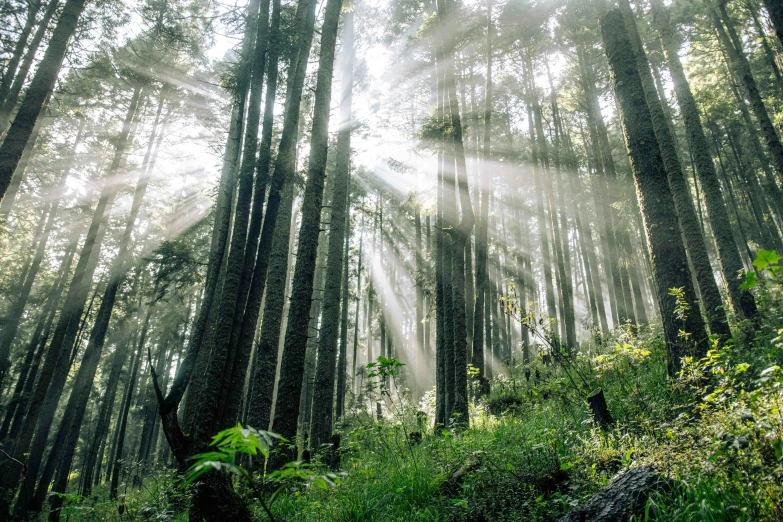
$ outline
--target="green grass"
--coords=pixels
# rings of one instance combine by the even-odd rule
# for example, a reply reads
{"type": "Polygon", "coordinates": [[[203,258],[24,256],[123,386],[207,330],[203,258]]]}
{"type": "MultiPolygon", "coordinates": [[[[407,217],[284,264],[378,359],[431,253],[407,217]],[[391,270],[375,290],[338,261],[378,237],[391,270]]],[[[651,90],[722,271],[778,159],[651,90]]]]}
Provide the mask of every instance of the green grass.
{"type": "MultiPolygon", "coordinates": [[[[571,363],[512,368],[507,377],[493,381],[491,395],[472,404],[469,430],[432,433],[432,417],[427,418],[421,443],[409,444],[409,434],[420,429],[417,408],[432,415],[431,393],[419,405],[407,404],[404,394],[387,403],[384,422],[374,421],[374,399],[354,408],[342,428],[342,480],[325,490],[305,481],[293,481],[271,506],[276,521],[554,521],[603,487],[618,471],[647,464],[673,481],[672,491],[651,497],[636,521],[783,521],[783,373],[783,322],[779,307],[765,303],[765,322],[752,339],[742,344],[730,342],[714,349],[705,360],[688,362],[681,378],[668,379],[662,335],[654,328],[621,331],[600,344],[587,347],[571,363]],[[604,432],[593,424],[584,397],[597,388],[603,389],[615,423],[604,432]],[[467,470],[458,484],[450,484],[449,477],[464,466],[467,470]]],[[[187,502],[170,473],[146,480],[144,489],[128,494],[125,520],[183,520],[187,502]]],[[[116,520],[116,502],[100,501],[91,503],[74,499],[69,504],[73,520],[116,520]]],[[[257,504],[257,520],[268,520],[257,504]]],[[[394,377],[404,390],[405,374],[394,377]]],[[[317,465],[311,470],[316,474],[330,471],[317,465]]]]}

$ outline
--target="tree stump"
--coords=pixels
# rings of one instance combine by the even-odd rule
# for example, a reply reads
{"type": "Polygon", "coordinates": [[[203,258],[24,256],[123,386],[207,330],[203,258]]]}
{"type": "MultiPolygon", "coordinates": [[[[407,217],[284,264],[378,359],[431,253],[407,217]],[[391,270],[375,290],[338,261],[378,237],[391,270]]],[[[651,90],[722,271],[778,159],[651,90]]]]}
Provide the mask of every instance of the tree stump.
{"type": "Polygon", "coordinates": [[[640,466],[619,474],[604,488],[597,493],[583,506],[575,508],[559,520],[559,522],[626,522],[632,515],[641,512],[649,496],[652,492],[669,489],[669,484],[667,480],[647,466],[640,466]]]}
{"type": "Polygon", "coordinates": [[[589,395],[587,399],[594,421],[604,430],[608,428],[614,421],[608,408],[603,391],[604,390],[598,389],[589,395]]]}

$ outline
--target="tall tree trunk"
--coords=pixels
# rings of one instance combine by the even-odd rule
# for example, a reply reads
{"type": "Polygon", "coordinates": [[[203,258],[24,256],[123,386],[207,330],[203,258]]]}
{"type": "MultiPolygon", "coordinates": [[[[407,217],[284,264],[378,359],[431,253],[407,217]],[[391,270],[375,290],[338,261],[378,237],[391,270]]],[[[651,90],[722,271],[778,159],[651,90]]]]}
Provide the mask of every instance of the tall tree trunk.
{"type": "MultiPolygon", "coordinates": [[[[725,3],[719,3],[718,10],[710,3],[707,7],[720,41],[729,57],[729,64],[744,85],[747,96],[764,138],[780,183],[783,183],[783,146],[766,109],[747,58],[743,50],[741,41],[735,30],[733,21],[726,11],[725,3]]],[[[713,0],[705,0],[709,3],[713,0]]]]}
{"type": "Polygon", "coordinates": [[[357,364],[359,336],[359,317],[361,301],[361,297],[363,294],[361,285],[362,279],[361,277],[362,273],[364,220],[362,220],[358,251],[357,276],[357,292],[354,326],[351,375],[351,387],[353,395],[358,393],[357,380],[357,364]]]}
{"type": "MultiPolygon", "coordinates": [[[[676,39],[676,34],[668,17],[668,12],[661,0],[652,0],[652,6],[676,92],[678,101],[685,124],[691,153],[704,195],[710,224],[718,249],[718,258],[728,289],[729,301],[736,310],[749,319],[753,319],[757,314],[754,298],[749,292],[740,289],[738,275],[743,269],[742,261],[737,247],[723,199],[719,181],[704,132],[697,106],[679,58],[679,45],[676,39]]],[[[721,306],[720,296],[716,288],[705,295],[701,278],[697,277],[700,290],[712,333],[726,334],[726,331],[715,330],[714,319],[717,315],[721,323],[725,322],[725,314],[716,308],[721,306]]],[[[702,253],[692,252],[696,245],[691,246],[688,238],[692,262],[698,273],[699,268],[693,256],[706,257],[706,247],[702,240],[702,253]]],[[[687,239],[691,232],[687,229],[696,222],[687,225],[683,220],[683,229],[687,239]]],[[[714,278],[710,269],[710,281],[714,282],[714,278]]],[[[705,260],[709,268],[709,259],[705,260]]]]}
{"type": "MultiPolygon", "coordinates": [[[[36,475],[54,413],[68,373],[70,355],[78,330],[80,320],[89,291],[106,230],[108,214],[119,188],[109,182],[118,171],[129,143],[131,127],[140,99],[141,85],[137,85],[134,90],[115,149],[114,156],[92,219],[56,328],[33,394],[24,424],[14,445],[14,457],[20,460],[26,457],[37,425],[36,439],[30,452],[27,473],[28,477],[36,475]]],[[[23,471],[16,466],[12,466],[10,470],[4,473],[0,489],[4,492],[15,489],[23,471]]],[[[0,521],[7,514],[7,505],[0,499],[0,521]]]]}
{"type": "Polygon", "coordinates": [[[616,327],[625,322],[627,318],[626,305],[620,273],[619,261],[614,253],[618,251],[616,236],[620,231],[615,229],[615,218],[612,205],[615,203],[613,193],[617,190],[610,184],[617,178],[607,131],[602,115],[595,85],[596,81],[592,68],[585,55],[584,49],[580,47],[577,54],[579,60],[587,111],[589,134],[596,160],[596,166],[601,165],[601,171],[593,183],[594,198],[604,225],[600,229],[601,245],[614,326],[616,327]]]}
{"type": "Polygon", "coordinates": [[[612,82],[621,113],[622,124],[648,239],[656,284],[657,299],[661,314],[669,358],[668,365],[670,375],[675,375],[680,370],[682,357],[689,355],[700,357],[707,352],[707,334],[697,307],[695,293],[689,276],[685,248],[678,230],[674,201],[668,183],[639,72],[632,44],[625,27],[623,13],[618,9],[614,9],[600,17],[601,32],[610,67],[612,82]],[[677,289],[681,297],[670,296],[670,289],[677,289]],[[687,338],[680,333],[686,332],[687,338]]]}
{"type": "Polygon", "coordinates": [[[135,390],[136,381],[144,350],[148,328],[151,309],[148,309],[135,353],[132,358],[131,369],[120,412],[117,424],[117,445],[113,455],[113,465],[110,477],[110,498],[117,499],[120,475],[124,461],[123,456],[127,427],[129,413],[135,390]]]}
{"type": "MultiPolygon", "coordinates": [[[[40,510],[55,469],[53,455],[59,459],[58,472],[53,490],[57,493],[64,493],[66,488],[71,465],[75,452],[82,423],[87,407],[93,382],[103,350],[119,288],[124,278],[131,247],[131,238],[154,164],[150,161],[166,96],[161,93],[156,114],[137,186],[134,192],[130,213],[118,247],[118,253],[111,265],[109,277],[91,333],[89,341],[74,381],[73,387],[55,443],[50,451],[49,461],[39,483],[38,490],[28,507],[31,511],[36,512],[40,510]]],[[[59,518],[59,509],[62,504],[62,497],[55,497],[51,503],[51,513],[55,518],[59,518]]],[[[28,473],[28,481],[35,480],[35,476],[28,473]]]]}
{"type": "MultiPolygon", "coordinates": [[[[36,123],[15,170],[5,195],[0,204],[0,225],[7,225],[11,213],[15,206],[17,196],[24,181],[26,172],[36,148],[37,140],[44,123],[44,118],[40,117],[36,123]]],[[[42,115],[44,113],[51,98],[47,97],[41,110],[42,115]]]]}
{"type": "Polygon", "coordinates": [[[488,0],[487,9],[487,65],[483,121],[483,145],[481,167],[481,190],[478,225],[476,231],[476,263],[475,280],[476,296],[474,312],[472,358],[471,363],[478,370],[479,396],[487,392],[488,382],[485,369],[484,346],[485,337],[484,332],[484,322],[490,320],[485,315],[485,302],[488,291],[487,265],[489,206],[489,200],[493,184],[493,177],[491,164],[491,135],[493,102],[492,79],[492,59],[494,28],[492,22],[492,0],[488,0]]]}
{"type": "Polygon", "coordinates": [[[424,286],[425,282],[424,273],[424,262],[423,253],[421,207],[417,204],[414,209],[415,249],[414,253],[415,261],[415,267],[414,282],[416,295],[415,296],[415,322],[416,342],[418,349],[423,349],[424,345],[424,286]]]}
{"type": "Polygon", "coordinates": [[[778,38],[781,45],[783,45],[783,5],[776,0],[764,0],[764,4],[766,8],[778,38]]]}
{"type": "Polygon", "coordinates": [[[548,157],[541,119],[541,113],[532,77],[533,73],[532,62],[530,58],[526,57],[526,84],[529,100],[528,109],[529,131],[531,143],[531,159],[535,172],[535,188],[537,204],[537,216],[539,237],[542,253],[542,258],[544,277],[547,313],[549,321],[554,322],[550,327],[556,332],[557,313],[554,290],[545,205],[544,196],[542,167],[548,170],[548,157]]]}
{"type": "Polygon", "coordinates": [[[113,355],[103,399],[99,413],[94,434],[87,449],[87,457],[82,470],[83,480],[81,495],[86,498],[90,498],[97,467],[101,467],[100,449],[105,442],[109,429],[122,369],[128,357],[133,337],[129,337],[125,342],[120,344],[113,355]]]}
{"type": "MultiPolygon", "coordinates": [[[[337,375],[335,407],[335,418],[338,422],[342,417],[344,412],[346,389],[348,326],[349,306],[350,302],[349,295],[349,272],[350,250],[350,240],[351,236],[350,227],[350,217],[346,216],[346,226],[342,289],[342,300],[340,322],[340,334],[339,355],[337,367],[337,375]]],[[[350,203],[348,209],[350,212],[350,203]]]]}
{"type": "Polygon", "coordinates": [[[344,20],[343,47],[345,54],[341,94],[340,127],[336,150],[336,163],[331,204],[330,228],[325,280],[320,338],[316,371],[310,430],[310,446],[315,451],[330,440],[333,420],[332,416],[334,397],[335,367],[337,356],[337,346],[340,323],[340,305],[342,301],[342,280],[348,278],[348,273],[343,271],[344,258],[348,255],[345,250],[346,227],[348,212],[348,198],[350,171],[350,156],[351,110],[353,79],[353,15],[349,12],[344,20]]]}
{"type": "MultiPolygon", "coordinates": [[[[315,1],[303,0],[297,4],[296,23],[298,38],[298,48],[292,59],[293,66],[289,67],[283,128],[270,186],[268,199],[254,272],[239,338],[240,350],[253,345],[263,295],[268,278],[271,286],[267,289],[264,308],[264,327],[261,332],[260,344],[256,348],[256,360],[252,380],[252,396],[248,414],[248,422],[262,429],[268,429],[271,411],[286,288],[285,284],[290,224],[293,201],[293,178],[296,168],[296,154],[302,93],[314,28],[315,12],[315,1]]],[[[271,127],[267,127],[267,117],[271,116],[270,107],[274,106],[273,90],[268,80],[264,131],[259,162],[259,173],[269,169],[271,138],[271,127]]],[[[270,73],[267,80],[276,79],[280,40],[278,7],[275,7],[270,53],[270,73]]]]}
{"type": "MultiPolygon", "coordinates": [[[[238,194],[235,204],[231,242],[221,287],[220,298],[214,305],[217,310],[209,340],[211,351],[201,391],[198,398],[199,405],[194,424],[193,435],[194,451],[202,451],[207,447],[214,433],[229,426],[219,424],[225,403],[220,403],[225,397],[221,392],[232,376],[235,351],[230,343],[236,315],[241,315],[245,303],[239,303],[247,243],[256,161],[257,137],[259,128],[261,97],[266,55],[266,37],[268,30],[269,0],[261,0],[256,22],[257,32],[250,84],[242,160],[238,173],[238,194]]],[[[202,492],[205,488],[201,485],[196,496],[197,509],[205,507],[201,505],[202,492]]],[[[237,386],[244,387],[243,380],[237,386]]],[[[211,481],[211,476],[203,481],[211,481]]],[[[264,194],[262,189],[256,193],[264,194]]]]}
{"type": "MultiPolygon", "coordinates": [[[[8,77],[12,82],[5,91],[5,83],[6,77],[3,78],[3,86],[0,90],[0,134],[4,133],[8,127],[10,117],[17,104],[29,71],[35,59],[39,47],[59,4],[59,0],[50,0],[44,15],[39,23],[35,33],[26,50],[20,67],[13,77],[8,77]]],[[[23,43],[21,39],[17,42],[23,43]]]]}
{"type": "MultiPolygon", "coordinates": [[[[4,103],[13,82],[17,74],[17,69],[27,46],[27,40],[35,24],[36,17],[41,6],[41,0],[28,2],[25,21],[20,30],[16,35],[16,42],[10,58],[6,64],[0,82],[0,106],[4,103]]],[[[4,132],[5,128],[4,123],[0,120],[0,135],[4,132]]]]}
{"type": "Polygon", "coordinates": [[[0,430],[0,440],[15,440],[24,418],[43,354],[51,329],[70,271],[81,230],[77,228],[72,234],[58,271],[59,275],[48,296],[35,329],[25,351],[27,355],[12,397],[7,407],[3,424],[0,430]]]}
{"type": "Polygon", "coordinates": [[[71,153],[56,190],[57,198],[52,202],[43,232],[40,236],[34,255],[14,302],[4,320],[2,337],[0,335],[0,388],[2,388],[3,380],[9,364],[9,359],[11,345],[15,337],[34,282],[44,256],[49,238],[54,227],[55,221],[61,217],[58,212],[62,195],[65,190],[65,185],[72,166],[77,148],[81,141],[84,124],[83,118],[80,123],[71,153]]]}
{"type": "Polygon", "coordinates": [[[281,196],[281,208],[277,217],[278,221],[271,247],[267,280],[262,329],[256,349],[256,357],[252,379],[253,383],[248,412],[248,424],[263,430],[269,429],[271,416],[275,381],[287,285],[288,257],[292,232],[292,216],[294,181],[290,179],[285,182],[281,196]]]}
{"type": "MultiPolygon", "coordinates": [[[[210,353],[206,346],[201,348],[206,335],[211,331],[211,324],[217,309],[214,302],[220,281],[230,231],[232,207],[236,185],[236,168],[242,143],[245,109],[250,80],[251,69],[249,65],[253,55],[257,26],[257,16],[260,0],[249,0],[247,8],[247,22],[243,37],[240,59],[244,62],[236,79],[236,101],[233,105],[221,171],[218,195],[215,206],[215,215],[202,302],[199,314],[190,337],[184,359],[180,366],[169,393],[164,397],[156,392],[164,432],[179,466],[184,470],[188,468],[189,448],[190,440],[184,435],[177,413],[186,391],[192,400],[186,401],[181,421],[188,433],[192,433],[192,427],[210,353]]],[[[158,385],[153,377],[153,384],[158,385]]]]}
{"type": "MultiPolygon", "coordinates": [[[[328,142],[329,108],[337,33],[342,0],[327,0],[321,34],[321,49],[316,87],[307,182],[302,203],[302,216],[291,300],[299,305],[290,308],[286,332],[278,388],[278,397],[273,424],[273,430],[292,441],[296,435],[302,384],[302,373],[307,342],[310,303],[312,298],[318,240],[321,224],[321,209],[328,142]]],[[[295,455],[288,449],[283,448],[280,452],[274,455],[270,462],[271,470],[278,469],[295,455]]]]}
{"type": "MultiPolygon", "coordinates": [[[[628,0],[621,0],[620,6],[625,18],[626,28],[633,46],[638,69],[657,140],[675,205],[680,230],[685,239],[686,251],[694,268],[696,280],[711,333],[728,339],[731,335],[722,301],[709,260],[707,249],[697,215],[693,205],[690,188],[683,172],[675,145],[675,137],[671,134],[669,124],[651,74],[649,65],[628,0]]],[[[719,190],[717,204],[725,211],[719,190]]],[[[735,249],[732,237],[731,248],[735,249]]],[[[725,232],[732,233],[729,227],[725,232]]]]}
{"type": "Polygon", "coordinates": [[[68,46],[68,42],[76,29],[77,23],[86,3],[86,0],[67,0],[53,32],[48,46],[22,101],[15,118],[0,148],[0,202],[5,194],[14,172],[19,162],[46,100],[54,86],[68,46]]]}
{"type": "MultiPolygon", "coordinates": [[[[277,206],[272,213],[268,207],[265,215],[263,214],[264,198],[268,183],[273,129],[274,125],[274,109],[277,89],[280,37],[280,16],[281,6],[279,0],[273,0],[273,10],[269,31],[267,57],[266,94],[260,148],[257,166],[257,178],[254,190],[254,198],[248,234],[248,247],[246,248],[242,279],[243,284],[237,306],[243,310],[241,323],[233,326],[231,343],[236,353],[224,400],[226,405],[221,423],[224,427],[231,425],[236,421],[242,401],[246,372],[253,346],[266,280],[269,258],[269,241],[263,235],[262,222],[269,221],[269,230],[273,230],[276,219],[277,206]]],[[[269,193],[278,197],[278,188],[273,186],[269,193]]]]}

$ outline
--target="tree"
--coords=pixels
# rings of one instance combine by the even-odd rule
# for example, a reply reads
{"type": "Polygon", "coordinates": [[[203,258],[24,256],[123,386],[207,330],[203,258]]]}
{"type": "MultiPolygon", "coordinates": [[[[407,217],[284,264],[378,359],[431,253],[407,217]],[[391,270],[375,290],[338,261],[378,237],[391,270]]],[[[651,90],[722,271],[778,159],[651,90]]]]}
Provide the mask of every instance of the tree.
{"type": "Polygon", "coordinates": [[[53,88],[60,70],[67,48],[86,3],[84,0],[67,0],[61,13],[46,50],[10,128],[0,148],[0,202],[4,196],[23,153],[46,99],[53,88]]]}
{"type": "Polygon", "coordinates": [[[649,245],[656,287],[657,300],[663,324],[669,359],[669,373],[674,376],[680,369],[682,357],[691,354],[704,355],[707,348],[707,335],[696,304],[695,294],[688,273],[685,249],[678,231],[674,201],[668,183],[638,68],[631,41],[626,31],[623,14],[618,8],[601,15],[601,30],[607,57],[609,61],[613,85],[621,115],[623,128],[649,245]]]}
{"type": "Polygon", "coordinates": [[[341,328],[340,319],[340,309],[342,300],[343,279],[347,280],[349,274],[342,269],[346,255],[345,241],[349,210],[350,147],[351,119],[351,93],[353,86],[353,33],[352,16],[349,12],[344,19],[343,41],[344,57],[344,67],[342,77],[340,125],[336,153],[337,157],[331,202],[330,230],[325,281],[321,331],[315,379],[310,430],[310,446],[317,451],[330,437],[332,432],[335,373],[338,335],[341,328]]]}
{"type": "MultiPolygon", "coordinates": [[[[328,0],[325,10],[324,21],[321,31],[321,49],[317,76],[307,182],[302,204],[302,214],[291,298],[293,305],[290,310],[286,330],[278,391],[279,400],[276,406],[272,429],[287,439],[292,440],[296,437],[302,381],[302,375],[307,338],[310,306],[320,225],[328,141],[329,107],[339,15],[342,5],[342,0],[328,0]]],[[[271,459],[269,466],[272,470],[278,469],[294,456],[290,449],[284,449],[271,459]]]]}

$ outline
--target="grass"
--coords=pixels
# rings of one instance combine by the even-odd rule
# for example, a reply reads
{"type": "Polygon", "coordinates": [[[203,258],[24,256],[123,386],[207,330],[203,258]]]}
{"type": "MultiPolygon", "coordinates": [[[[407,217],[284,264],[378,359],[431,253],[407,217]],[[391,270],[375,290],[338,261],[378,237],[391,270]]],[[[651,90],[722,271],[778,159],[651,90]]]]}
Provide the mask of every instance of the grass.
{"type": "MultiPolygon", "coordinates": [[[[587,346],[573,360],[511,368],[507,376],[493,381],[491,395],[472,403],[470,429],[432,433],[432,393],[416,405],[407,403],[404,392],[385,395],[387,416],[380,423],[374,419],[375,400],[358,401],[342,427],[341,481],[325,490],[307,481],[293,481],[271,506],[276,521],[390,521],[551,521],[590,498],[621,470],[646,464],[672,480],[672,490],[650,498],[635,521],[783,521],[783,371],[783,320],[777,298],[765,293],[762,300],[765,320],[752,339],[716,346],[703,361],[688,361],[680,378],[668,379],[662,336],[656,328],[624,329],[602,342],[587,346]],[[615,422],[604,432],[593,424],[584,398],[598,387],[603,390],[615,422]],[[423,432],[420,443],[410,437],[414,431],[423,432]],[[461,480],[449,479],[462,469],[461,480]]],[[[184,520],[185,496],[170,473],[145,480],[145,488],[126,496],[127,510],[122,520],[184,520]]],[[[116,502],[99,501],[85,502],[75,497],[68,505],[74,520],[117,520],[116,502]]],[[[405,375],[390,375],[398,384],[388,390],[404,389],[405,375]]],[[[317,474],[329,471],[317,464],[310,470],[317,474]]],[[[268,520],[258,506],[257,520],[268,520]]]]}

